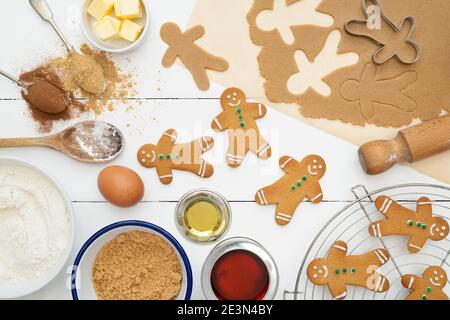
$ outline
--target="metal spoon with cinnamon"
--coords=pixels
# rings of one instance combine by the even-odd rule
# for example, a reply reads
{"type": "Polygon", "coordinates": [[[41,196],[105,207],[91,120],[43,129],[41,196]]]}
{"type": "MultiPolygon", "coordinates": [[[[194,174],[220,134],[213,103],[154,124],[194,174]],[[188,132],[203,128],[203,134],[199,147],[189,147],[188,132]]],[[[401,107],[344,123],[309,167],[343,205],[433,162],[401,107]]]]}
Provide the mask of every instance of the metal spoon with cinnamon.
{"type": "Polygon", "coordinates": [[[85,91],[92,94],[100,94],[104,92],[106,88],[106,84],[104,72],[99,63],[91,56],[79,54],[64,36],[54,21],[53,14],[45,0],[29,0],[30,4],[43,20],[49,23],[55,31],[66,47],[71,57],[71,69],[73,78],[77,85],[85,91]]]}
{"type": "Polygon", "coordinates": [[[48,147],[61,152],[76,160],[87,163],[104,163],[114,160],[123,151],[124,145],[124,139],[122,134],[119,129],[109,123],[98,121],[83,121],[57,134],[45,137],[35,138],[22,138],[0,139],[0,148],[5,147],[48,147]]]}
{"type": "Polygon", "coordinates": [[[25,90],[25,96],[27,101],[35,108],[43,112],[53,114],[57,114],[62,112],[66,110],[67,106],[65,98],[63,92],[58,88],[52,84],[46,81],[38,80],[32,83],[26,83],[18,79],[6,72],[0,69],[0,74],[4,76],[14,82],[25,90]]]}

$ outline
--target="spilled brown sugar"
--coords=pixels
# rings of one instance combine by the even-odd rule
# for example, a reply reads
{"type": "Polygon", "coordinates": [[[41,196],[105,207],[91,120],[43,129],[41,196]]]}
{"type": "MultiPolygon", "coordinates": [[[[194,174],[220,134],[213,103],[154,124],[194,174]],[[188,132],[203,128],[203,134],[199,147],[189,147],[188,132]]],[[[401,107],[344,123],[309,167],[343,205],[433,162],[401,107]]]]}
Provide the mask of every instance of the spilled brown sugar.
{"type": "MultiPolygon", "coordinates": [[[[127,99],[135,95],[135,81],[132,73],[126,73],[119,69],[109,54],[93,50],[84,43],[80,49],[83,56],[87,56],[95,60],[101,66],[105,80],[105,86],[104,91],[99,94],[93,94],[81,89],[73,77],[72,56],[68,55],[49,60],[40,66],[29,72],[22,74],[21,79],[26,82],[34,82],[37,80],[47,81],[64,91],[66,99],[67,108],[62,114],[47,114],[35,108],[30,108],[30,113],[33,119],[38,124],[38,131],[42,133],[47,133],[52,130],[54,126],[57,122],[78,118],[84,113],[89,112],[98,115],[105,111],[114,111],[116,102],[127,104],[127,110],[132,107],[127,99]]],[[[94,78],[88,81],[96,82],[94,78]]]]}
{"type": "Polygon", "coordinates": [[[92,273],[92,279],[98,299],[103,300],[168,300],[175,299],[181,290],[182,274],[181,266],[177,255],[171,245],[165,240],[159,236],[148,232],[138,231],[132,231],[120,235],[106,244],[99,252],[94,263],[92,273]]]}

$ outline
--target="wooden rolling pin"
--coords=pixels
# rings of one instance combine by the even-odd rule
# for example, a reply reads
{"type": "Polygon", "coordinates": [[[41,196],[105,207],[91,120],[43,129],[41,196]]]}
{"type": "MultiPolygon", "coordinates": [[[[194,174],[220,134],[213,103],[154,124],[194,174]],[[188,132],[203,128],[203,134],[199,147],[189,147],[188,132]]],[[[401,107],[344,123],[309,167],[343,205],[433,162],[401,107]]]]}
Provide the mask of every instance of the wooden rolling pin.
{"type": "Polygon", "coordinates": [[[388,170],[398,163],[405,162],[414,162],[434,155],[450,149],[450,114],[400,131],[395,139],[391,140],[380,140],[370,142],[360,147],[359,152],[360,161],[365,172],[371,175],[379,174],[388,170]]]}

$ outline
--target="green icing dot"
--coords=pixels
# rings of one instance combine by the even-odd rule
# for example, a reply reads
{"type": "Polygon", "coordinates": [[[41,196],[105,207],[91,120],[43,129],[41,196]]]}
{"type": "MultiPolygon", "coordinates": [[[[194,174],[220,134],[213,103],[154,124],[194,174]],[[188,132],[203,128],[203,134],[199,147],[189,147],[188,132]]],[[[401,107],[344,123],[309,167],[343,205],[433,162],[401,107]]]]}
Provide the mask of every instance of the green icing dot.
{"type": "Polygon", "coordinates": [[[429,294],[431,292],[431,288],[429,287],[427,287],[426,290],[429,294]]]}
{"type": "Polygon", "coordinates": [[[239,119],[242,120],[243,118],[243,116],[241,115],[239,115],[239,119]]]}
{"type": "Polygon", "coordinates": [[[345,268],[343,268],[343,273],[347,273],[349,271],[345,268]]]}
{"type": "Polygon", "coordinates": [[[164,159],[164,155],[162,154],[161,154],[157,157],[161,160],[164,159]]]}
{"type": "Polygon", "coordinates": [[[242,127],[246,126],[245,125],[245,122],[241,122],[240,125],[242,127]]]}
{"type": "Polygon", "coordinates": [[[171,155],[169,154],[167,155],[166,156],[167,159],[171,159],[171,155]]]}
{"type": "Polygon", "coordinates": [[[414,224],[415,223],[411,220],[408,220],[407,223],[408,226],[413,226],[414,224]]]}
{"type": "Polygon", "coordinates": [[[242,111],[239,107],[236,111],[237,113],[241,113],[242,111]]]}
{"type": "Polygon", "coordinates": [[[425,295],[423,295],[422,298],[422,300],[425,300],[423,301],[427,300],[427,296],[425,295]]]}
{"type": "Polygon", "coordinates": [[[417,222],[416,225],[417,227],[421,227],[423,225],[419,222],[417,222]]]}
{"type": "Polygon", "coordinates": [[[294,186],[291,186],[291,190],[295,191],[296,190],[296,186],[292,185],[294,186]]]}
{"type": "Polygon", "coordinates": [[[302,180],[303,178],[303,181],[305,181],[307,180],[307,176],[303,176],[302,180]]]}
{"type": "Polygon", "coordinates": [[[301,181],[297,181],[297,186],[299,186],[299,188],[302,184],[302,182],[301,181]]]}
{"type": "Polygon", "coordinates": [[[335,272],[336,275],[339,275],[340,274],[340,270],[336,269],[335,272]]]}
{"type": "Polygon", "coordinates": [[[356,268],[351,268],[351,273],[356,273],[356,268]]]}
{"type": "Polygon", "coordinates": [[[423,230],[426,230],[427,229],[427,225],[425,224],[423,224],[422,227],[423,230]]]}

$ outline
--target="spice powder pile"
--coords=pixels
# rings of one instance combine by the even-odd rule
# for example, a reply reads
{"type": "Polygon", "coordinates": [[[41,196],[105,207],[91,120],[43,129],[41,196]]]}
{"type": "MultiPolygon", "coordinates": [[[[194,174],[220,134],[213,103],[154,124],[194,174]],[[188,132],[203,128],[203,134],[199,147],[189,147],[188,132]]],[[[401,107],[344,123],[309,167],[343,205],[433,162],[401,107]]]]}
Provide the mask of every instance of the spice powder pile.
{"type": "MultiPolygon", "coordinates": [[[[30,107],[31,118],[37,123],[39,132],[44,133],[50,132],[56,122],[78,118],[84,113],[88,112],[98,115],[105,111],[114,111],[114,101],[126,104],[130,103],[128,98],[135,96],[135,83],[133,73],[125,73],[119,69],[108,53],[93,50],[84,43],[80,49],[81,53],[94,59],[102,67],[105,78],[106,86],[104,91],[99,94],[92,94],[80,89],[74,79],[74,74],[78,70],[73,70],[74,60],[80,57],[68,55],[50,60],[30,71],[26,72],[21,75],[21,80],[28,82],[32,82],[37,79],[47,81],[64,91],[66,96],[66,100],[68,107],[66,111],[60,114],[48,114],[30,107]]],[[[86,68],[89,66],[79,65],[78,68],[86,68]]],[[[91,79],[95,85],[95,79],[91,79]]],[[[132,107],[128,105],[128,110],[132,107]]]]}
{"type": "Polygon", "coordinates": [[[171,245],[161,237],[151,233],[140,231],[132,231],[120,235],[106,244],[99,252],[93,266],[92,278],[98,299],[103,300],[171,300],[176,298],[181,290],[182,274],[181,266],[177,255],[171,245]]]}

